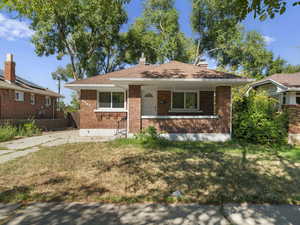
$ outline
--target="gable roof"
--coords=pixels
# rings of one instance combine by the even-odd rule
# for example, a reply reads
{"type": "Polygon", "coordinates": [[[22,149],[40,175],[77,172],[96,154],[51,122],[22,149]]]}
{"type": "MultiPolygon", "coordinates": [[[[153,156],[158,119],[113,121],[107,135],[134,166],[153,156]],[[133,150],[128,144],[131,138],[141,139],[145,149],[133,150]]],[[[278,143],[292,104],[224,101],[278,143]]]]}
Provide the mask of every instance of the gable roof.
{"type": "Polygon", "coordinates": [[[250,87],[247,92],[250,91],[251,88],[253,88],[269,83],[271,83],[281,88],[283,92],[284,91],[300,91],[300,72],[296,73],[286,74],[275,74],[267,77],[257,82],[251,84],[250,87]]]}
{"type": "Polygon", "coordinates": [[[32,93],[37,94],[55,97],[64,97],[60,95],[59,94],[48,89],[40,86],[25,79],[18,76],[16,76],[16,82],[14,83],[10,83],[6,81],[5,80],[3,74],[3,70],[0,69],[0,88],[18,90],[16,91],[28,92],[32,93]]]}
{"type": "Polygon", "coordinates": [[[65,86],[72,85],[97,84],[113,84],[112,79],[168,79],[224,79],[244,79],[246,82],[247,78],[246,77],[242,77],[232,74],[209,69],[197,66],[176,61],[171,61],[171,62],[159,65],[137,65],[133,67],[109,73],[103,75],[99,75],[85,79],[72,82],[65,86]]]}
{"type": "Polygon", "coordinates": [[[267,77],[256,83],[259,83],[265,81],[269,81],[271,80],[276,82],[286,87],[300,87],[300,72],[296,73],[288,74],[275,74],[267,77]]]}

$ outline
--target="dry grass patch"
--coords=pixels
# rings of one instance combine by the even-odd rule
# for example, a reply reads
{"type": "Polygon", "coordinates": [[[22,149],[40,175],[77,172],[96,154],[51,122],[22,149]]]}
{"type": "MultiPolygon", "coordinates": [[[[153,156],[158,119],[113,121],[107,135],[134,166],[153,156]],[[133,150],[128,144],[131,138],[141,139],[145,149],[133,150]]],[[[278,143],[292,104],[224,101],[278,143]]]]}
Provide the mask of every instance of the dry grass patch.
{"type": "Polygon", "coordinates": [[[276,203],[297,203],[300,198],[300,166],[270,152],[266,151],[253,152],[258,147],[248,147],[248,153],[245,160],[242,153],[245,147],[230,143],[224,144],[202,143],[169,143],[168,145],[148,148],[121,140],[109,143],[90,143],[66,145],[52,148],[47,148],[19,159],[0,165],[0,202],[62,201],[107,202],[129,203],[138,202],[172,202],[176,201],[185,202],[212,203],[235,202],[276,203]],[[183,194],[180,198],[172,198],[172,193],[178,190],[183,194]]]}

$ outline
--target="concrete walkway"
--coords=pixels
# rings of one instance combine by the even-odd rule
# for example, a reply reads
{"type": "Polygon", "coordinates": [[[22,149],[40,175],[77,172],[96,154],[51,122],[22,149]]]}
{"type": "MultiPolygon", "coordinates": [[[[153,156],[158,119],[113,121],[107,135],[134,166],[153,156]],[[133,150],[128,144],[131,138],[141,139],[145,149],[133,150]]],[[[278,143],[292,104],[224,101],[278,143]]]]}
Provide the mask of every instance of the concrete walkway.
{"type": "MultiPolygon", "coordinates": [[[[120,205],[91,203],[89,204],[71,203],[67,204],[43,203],[37,203],[16,210],[11,204],[7,206],[8,210],[3,210],[4,206],[2,206],[2,212],[5,212],[7,216],[1,223],[9,225],[15,225],[19,224],[24,225],[57,225],[61,224],[66,225],[103,225],[128,225],[169,224],[192,225],[196,224],[201,225],[296,225],[300,224],[300,206],[278,205],[279,206],[257,205],[234,205],[230,204],[223,207],[192,204],[186,205],[171,205],[149,204],[120,205]]],[[[0,217],[1,219],[1,204],[0,206],[0,217]]],[[[4,213],[2,213],[2,218],[5,217],[4,213]]]]}
{"type": "Polygon", "coordinates": [[[107,141],[113,139],[113,137],[79,137],[79,130],[71,130],[67,131],[51,132],[45,133],[41,136],[31,137],[0,143],[0,144],[0,164],[17,158],[39,150],[41,146],[44,147],[56,146],[64,144],[72,143],[89,142],[100,142],[107,141]],[[6,149],[2,151],[1,149],[6,149]]]}

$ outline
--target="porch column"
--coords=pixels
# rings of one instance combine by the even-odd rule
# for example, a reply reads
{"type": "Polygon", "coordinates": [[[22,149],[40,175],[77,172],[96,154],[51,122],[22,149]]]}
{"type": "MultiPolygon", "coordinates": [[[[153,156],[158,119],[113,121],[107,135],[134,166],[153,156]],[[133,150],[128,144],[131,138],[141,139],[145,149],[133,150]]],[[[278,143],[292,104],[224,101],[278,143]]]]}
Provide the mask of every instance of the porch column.
{"type": "Polygon", "coordinates": [[[131,134],[139,133],[141,129],[141,86],[139,85],[129,85],[128,104],[128,123],[129,121],[128,128],[128,133],[131,134]]]}
{"type": "Polygon", "coordinates": [[[221,132],[224,133],[231,133],[231,87],[227,86],[219,86],[217,87],[216,88],[216,113],[219,117],[219,119],[221,122],[221,132]]]}

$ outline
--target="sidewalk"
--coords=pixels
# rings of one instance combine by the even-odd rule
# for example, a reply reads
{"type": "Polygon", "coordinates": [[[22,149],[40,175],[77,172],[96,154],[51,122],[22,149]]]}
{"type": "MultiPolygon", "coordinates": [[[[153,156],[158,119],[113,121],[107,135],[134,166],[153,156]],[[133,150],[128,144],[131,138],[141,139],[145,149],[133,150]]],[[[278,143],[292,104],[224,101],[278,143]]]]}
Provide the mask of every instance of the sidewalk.
{"type": "Polygon", "coordinates": [[[11,205],[7,206],[8,210],[2,210],[6,207],[0,205],[0,217],[4,218],[6,212],[7,217],[4,221],[4,224],[13,225],[19,224],[24,225],[49,225],[57,225],[61,224],[66,225],[102,225],[135,225],[158,224],[168,225],[169,224],[192,225],[196,224],[203,225],[296,225],[300,224],[300,206],[280,205],[246,205],[228,204],[223,207],[217,206],[210,206],[193,204],[181,205],[142,204],[126,205],[102,204],[92,203],[88,204],[72,203],[36,203],[23,208],[22,207],[16,210],[11,205]]]}

